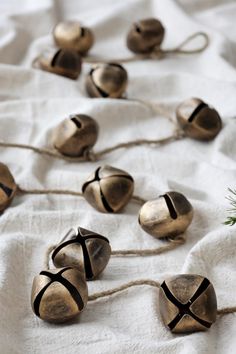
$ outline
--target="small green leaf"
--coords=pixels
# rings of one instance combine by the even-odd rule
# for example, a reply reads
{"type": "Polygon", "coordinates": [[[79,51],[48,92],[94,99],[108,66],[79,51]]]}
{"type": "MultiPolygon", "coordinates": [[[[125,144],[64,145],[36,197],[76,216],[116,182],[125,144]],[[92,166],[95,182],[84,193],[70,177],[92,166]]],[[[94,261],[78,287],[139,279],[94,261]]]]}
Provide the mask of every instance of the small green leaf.
{"type": "Polygon", "coordinates": [[[226,220],[223,224],[233,226],[236,222],[236,190],[229,188],[228,189],[229,191],[232,195],[227,196],[226,199],[229,201],[231,208],[228,209],[227,212],[234,215],[232,215],[228,216],[226,220]]]}

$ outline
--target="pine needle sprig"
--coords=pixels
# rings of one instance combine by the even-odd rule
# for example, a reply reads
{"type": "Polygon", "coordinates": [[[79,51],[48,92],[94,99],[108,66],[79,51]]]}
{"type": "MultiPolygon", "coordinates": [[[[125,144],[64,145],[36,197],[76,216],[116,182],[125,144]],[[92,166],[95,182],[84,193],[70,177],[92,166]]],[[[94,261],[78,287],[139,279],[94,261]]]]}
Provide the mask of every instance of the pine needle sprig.
{"type": "Polygon", "coordinates": [[[227,218],[224,224],[227,225],[233,226],[236,222],[236,190],[234,189],[228,188],[228,189],[231,194],[225,198],[230,202],[231,208],[227,209],[227,210],[230,214],[227,218]]]}

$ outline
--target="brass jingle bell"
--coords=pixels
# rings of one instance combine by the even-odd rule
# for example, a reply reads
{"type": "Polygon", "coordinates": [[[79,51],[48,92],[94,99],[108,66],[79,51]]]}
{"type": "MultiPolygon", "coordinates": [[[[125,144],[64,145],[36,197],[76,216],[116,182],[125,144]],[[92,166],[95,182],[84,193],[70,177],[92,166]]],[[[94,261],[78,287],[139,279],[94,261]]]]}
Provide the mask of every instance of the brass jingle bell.
{"type": "Polygon", "coordinates": [[[128,80],[128,76],[127,72],[124,67],[119,64],[113,63],[108,63],[104,64],[98,64],[92,68],[87,76],[86,81],[86,88],[87,92],[90,97],[117,98],[121,98],[125,91],[127,86],[128,80]]]}
{"type": "Polygon", "coordinates": [[[177,119],[181,127],[187,136],[199,140],[204,140],[208,141],[215,138],[222,128],[222,122],[221,118],[219,114],[215,109],[211,107],[199,98],[190,98],[181,103],[177,108],[176,113],[177,119]]]}
{"type": "Polygon", "coordinates": [[[0,164],[0,213],[1,213],[9,206],[13,199],[16,193],[17,189],[17,185],[15,182],[14,178],[11,173],[9,169],[5,164],[1,163],[0,164]]]}
{"type": "Polygon", "coordinates": [[[54,129],[52,138],[54,147],[62,154],[67,156],[76,157],[84,156],[89,150],[93,147],[97,140],[99,129],[97,122],[92,118],[86,115],[81,114],[77,114],[71,116],[63,121],[54,129]]]}
{"type": "Polygon", "coordinates": [[[171,191],[155,199],[147,201],[141,208],[139,214],[139,222],[144,231],[157,238],[175,237],[183,233],[187,228],[190,224],[193,218],[193,209],[190,203],[183,194],[176,192],[171,191]]]}
{"type": "Polygon", "coordinates": [[[57,267],[62,268],[60,267],[70,266],[78,269],[79,271],[84,272],[87,280],[91,280],[97,277],[104,270],[107,265],[111,255],[111,248],[109,242],[107,238],[92,231],[79,227],[78,226],[77,230],[71,229],[68,234],[65,241],[59,244],[53,252],[52,257],[53,264],[57,267]]]}
{"type": "Polygon", "coordinates": [[[76,80],[80,74],[81,70],[82,61],[79,55],[76,51],[65,49],[60,49],[56,51],[54,50],[48,50],[42,53],[37,60],[39,67],[43,70],[56,74],[70,78],[76,80]]]}
{"type": "Polygon", "coordinates": [[[89,28],[81,26],[79,22],[73,21],[66,21],[62,22],[59,22],[55,27],[53,31],[53,36],[56,44],[61,48],[68,49],[76,50],[79,54],[84,55],[87,53],[92,46],[94,42],[94,37],[92,32],[89,28]]]}
{"type": "Polygon", "coordinates": [[[165,30],[161,22],[154,18],[147,18],[149,19],[144,19],[137,22],[133,24],[129,32],[128,33],[126,42],[129,49],[133,52],[139,54],[147,54],[153,52],[154,48],[159,48],[164,38],[165,30]]]}
{"type": "Polygon", "coordinates": [[[164,324],[174,333],[185,333],[208,330],[215,321],[217,313],[217,303],[215,291],[213,286],[208,279],[200,275],[186,274],[181,274],[168,279],[162,283],[159,296],[159,305],[160,311],[164,324]]]}
{"type": "Polygon", "coordinates": [[[117,212],[120,210],[128,203],[132,196],[134,188],[134,181],[131,175],[124,171],[107,165],[102,167],[97,168],[95,171],[82,186],[82,191],[85,199],[96,209],[101,212],[117,212]]]}
{"type": "Polygon", "coordinates": [[[31,295],[31,304],[34,313],[43,320],[48,322],[57,323],[65,322],[74,318],[83,310],[87,303],[88,297],[88,290],[86,281],[83,274],[76,269],[69,267],[65,268],[45,270],[38,275],[34,277],[31,295]]]}

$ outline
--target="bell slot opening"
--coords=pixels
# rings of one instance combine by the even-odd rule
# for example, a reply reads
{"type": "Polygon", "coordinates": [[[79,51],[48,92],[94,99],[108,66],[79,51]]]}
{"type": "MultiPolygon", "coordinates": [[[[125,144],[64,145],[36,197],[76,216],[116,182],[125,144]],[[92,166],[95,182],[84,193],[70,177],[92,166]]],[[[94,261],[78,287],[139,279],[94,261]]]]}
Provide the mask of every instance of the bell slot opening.
{"type": "Polygon", "coordinates": [[[81,27],[81,37],[84,37],[85,35],[85,28],[83,27],[81,27]]]}
{"type": "Polygon", "coordinates": [[[53,67],[55,67],[57,63],[58,58],[60,55],[62,51],[60,48],[55,54],[52,60],[51,65],[53,67]]]}
{"type": "Polygon", "coordinates": [[[141,29],[140,29],[139,25],[135,24],[135,28],[136,32],[141,33],[141,29]]]}
{"type": "Polygon", "coordinates": [[[0,187],[4,192],[7,196],[8,197],[10,197],[13,191],[13,190],[8,187],[5,185],[1,183],[0,182],[0,187]]]}
{"type": "Polygon", "coordinates": [[[72,116],[71,121],[73,121],[77,128],[79,129],[83,126],[82,125],[78,118],[77,117],[73,117],[72,116]]]}
{"type": "Polygon", "coordinates": [[[175,218],[176,220],[178,216],[172,201],[170,197],[169,198],[168,194],[167,194],[163,195],[163,196],[166,202],[171,218],[175,220],[175,218]]]}
{"type": "Polygon", "coordinates": [[[200,105],[199,103],[199,107],[198,105],[197,108],[193,111],[188,120],[188,122],[191,122],[189,123],[193,122],[193,121],[199,112],[206,107],[207,107],[209,106],[205,103],[203,101],[200,105]]]}

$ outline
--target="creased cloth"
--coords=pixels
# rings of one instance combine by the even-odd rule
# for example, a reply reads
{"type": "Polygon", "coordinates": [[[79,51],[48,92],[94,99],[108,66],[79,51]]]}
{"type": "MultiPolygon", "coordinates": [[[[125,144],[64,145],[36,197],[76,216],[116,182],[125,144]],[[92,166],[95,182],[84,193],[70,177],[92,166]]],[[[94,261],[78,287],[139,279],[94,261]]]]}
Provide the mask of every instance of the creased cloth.
{"type": "MultiPolygon", "coordinates": [[[[200,97],[217,109],[222,116],[224,127],[215,140],[207,144],[187,139],[175,142],[163,147],[141,147],[113,152],[97,163],[68,163],[22,150],[1,149],[1,161],[9,166],[18,184],[25,188],[59,188],[80,190],[83,182],[99,164],[109,164],[127,171],[135,178],[135,194],[149,200],[169,190],[175,190],[185,194],[194,206],[195,213],[193,222],[186,233],[187,243],[176,250],[155,257],[142,257],[112,258],[100,279],[88,283],[90,293],[112,288],[131,280],[146,278],[162,281],[167,277],[179,273],[194,273],[203,275],[210,279],[216,290],[219,308],[236,305],[236,274],[235,269],[236,227],[227,227],[222,224],[226,217],[228,187],[235,188],[236,178],[236,80],[236,2],[223,0],[122,0],[115,2],[110,0],[66,1],[59,0],[23,1],[10,0],[0,3],[0,140],[44,146],[49,146],[52,129],[64,118],[73,113],[89,114],[99,122],[100,133],[95,151],[129,139],[165,137],[172,132],[172,126],[164,117],[155,115],[146,107],[128,100],[88,99],[83,83],[90,66],[84,63],[82,75],[75,81],[30,68],[31,62],[43,49],[53,46],[51,31],[58,21],[66,19],[78,19],[95,31],[96,42],[90,54],[113,58],[131,55],[125,45],[125,36],[132,22],[140,18],[159,17],[167,30],[163,48],[173,47],[195,31],[206,31],[212,39],[209,48],[202,54],[170,57],[162,60],[133,62],[125,65],[129,75],[127,97],[162,102],[174,112],[176,104],[191,96],[200,97]]],[[[108,236],[113,249],[158,247],[163,244],[140,229],[137,218],[138,206],[131,203],[120,213],[114,215],[98,213],[82,199],[69,196],[39,196],[27,195],[16,198],[0,219],[0,354],[17,353],[97,354],[114,353],[130,353],[233,354],[236,349],[236,315],[232,314],[220,317],[208,332],[185,335],[173,335],[163,326],[158,306],[158,290],[147,286],[133,288],[109,298],[90,303],[78,319],[72,323],[58,326],[45,323],[34,316],[30,306],[31,279],[43,269],[44,252],[49,245],[58,241],[71,226],[78,225],[108,236]]]]}

